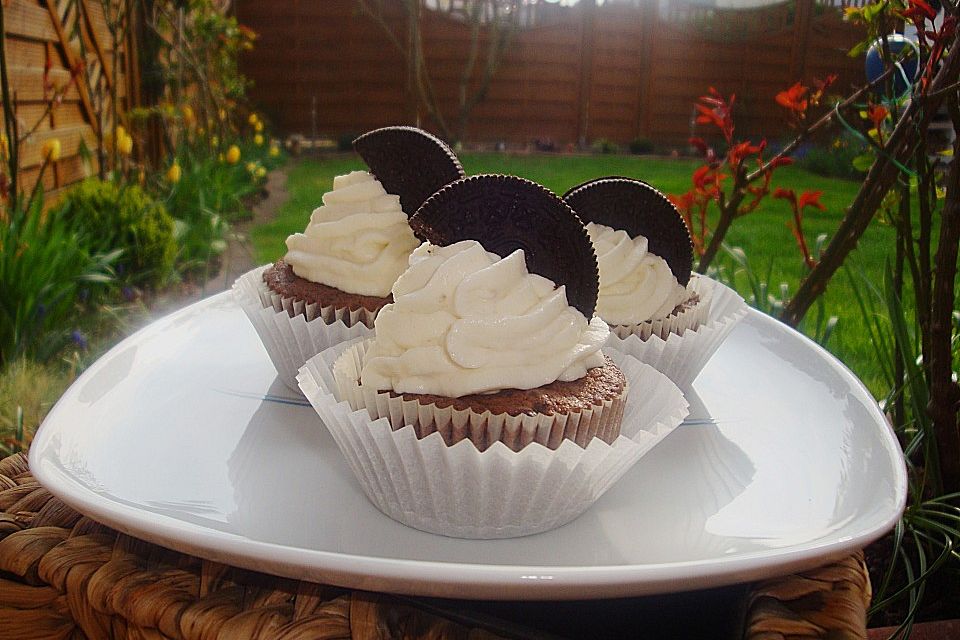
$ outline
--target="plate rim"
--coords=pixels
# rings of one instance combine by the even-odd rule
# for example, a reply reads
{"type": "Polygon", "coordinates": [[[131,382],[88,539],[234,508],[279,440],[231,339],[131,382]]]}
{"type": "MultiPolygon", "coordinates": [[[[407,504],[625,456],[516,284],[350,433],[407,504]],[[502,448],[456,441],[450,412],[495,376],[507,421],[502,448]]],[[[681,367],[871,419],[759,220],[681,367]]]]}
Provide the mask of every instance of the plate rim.
{"type": "Polygon", "coordinates": [[[79,512],[124,533],[191,555],[271,574],[346,587],[432,597],[454,597],[484,600],[559,600],[638,596],[704,589],[809,569],[839,559],[881,537],[894,526],[905,506],[907,495],[906,468],[895,433],[866,387],[842,362],[808,337],[751,307],[743,321],[764,324],[794,339],[798,339],[834,369],[862,395],[872,401],[867,405],[876,422],[883,425],[879,435],[894,473],[895,507],[881,522],[838,539],[821,539],[790,546],[743,553],[734,558],[715,558],[642,564],[575,566],[505,565],[380,557],[298,547],[262,541],[184,521],[124,504],[81,483],[43,455],[68,398],[110,361],[110,356],[160,330],[170,321],[233,297],[227,290],[181,308],[145,326],[116,344],[80,375],[53,406],[37,432],[28,455],[32,475],[43,487],[79,512]]]}

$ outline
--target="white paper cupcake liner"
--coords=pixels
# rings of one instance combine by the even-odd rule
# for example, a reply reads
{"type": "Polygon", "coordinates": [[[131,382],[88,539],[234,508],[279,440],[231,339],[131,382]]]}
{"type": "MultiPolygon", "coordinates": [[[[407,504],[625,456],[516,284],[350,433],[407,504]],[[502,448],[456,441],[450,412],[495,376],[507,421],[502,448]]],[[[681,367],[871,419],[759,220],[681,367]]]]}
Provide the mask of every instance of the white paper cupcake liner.
{"type": "Polygon", "coordinates": [[[372,336],[375,313],[364,309],[352,312],[345,309],[335,309],[279,296],[268,288],[262,278],[263,271],[271,265],[263,265],[243,274],[233,285],[234,296],[255,328],[281,379],[287,387],[299,394],[300,390],[296,380],[297,371],[309,358],[334,345],[360,337],[372,336]]]}
{"type": "Polygon", "coordinates": [[[563,525],[583,513],[639,459],[682,422],[687,413],[687,403],[678,388],[665,377],[630,356],[614,351],[607,353],[623,371],[631,388],[625,403],[620,436],[611,445],[595,438],[584,448],[564,439],[555,451],[534,443],[515,453],[498,441],[482,453],[468,440],[447,447],[438,431],[419,440],[411,425],[394,431],[386,418],[372,419],[366,409],[354,410],[345,399],[340,400],[332,365],[352,343],[337,345],[308,360],[298,375],[301,388],[334,438],[368,498],[387,516],[418,529],[448,536],[466,538],[505,538],[534,534],[563,525]]]}
{"type": "Polygon", "coordinates": [[[407,399],[360,384],[359,380],[365,353],[372,340],[366,340],[350,345],[333,364],[333,374],[338,398],[347,401],[354,410],[366,409],[372,420],[385,416],[393,427],[411,425],[419,439],[438,431],[448,447],[466,438],[483,451],[491,443],[500,441],[515,452],[534,442],[554,450],[564,438],[570,439],[580,446],[586,446],[595,436],[610,444],[618,437],[625,400],[629,389],[628,383],[621,395],[581,411],[561,415],[529,414],[510,415],[505,413],[495,414],[489,411],[479,412],[468,409],[456,409],[450,406],[440,408],[433,404],[424,405],[414,399],[407,399]]]}
{"type": "Polygon", "coordinates": [[[746,315],[748,307],[743,299],[733,290],[705,276],[693,276],[690,287],[709,301],[708,314],[697,328],[684,331],[682,335],[670,332],[665,340],[658,335],[650,335],[644,339],[632,332],[616,333],[612,330],[605,347],[628,354],[662,372],[681,388],[688,388],[736,324],[746,315]]]}
{"type": "Polygon", "coordinates": [[[688,286],[690,293],[688,300],[696,293],[699,297],[698,301],[692,305],[670,315],[665,318],[629,325],[610,325],[611,333],[615,334],[623,340],[633,334],[643,340],[656,336],[665,339],[672,334],[682,335],[687,331],[696,328],[706,322],[711,305],[711,298],[712,288],[701,286],[698,275],[693,275],[688,286]]]}

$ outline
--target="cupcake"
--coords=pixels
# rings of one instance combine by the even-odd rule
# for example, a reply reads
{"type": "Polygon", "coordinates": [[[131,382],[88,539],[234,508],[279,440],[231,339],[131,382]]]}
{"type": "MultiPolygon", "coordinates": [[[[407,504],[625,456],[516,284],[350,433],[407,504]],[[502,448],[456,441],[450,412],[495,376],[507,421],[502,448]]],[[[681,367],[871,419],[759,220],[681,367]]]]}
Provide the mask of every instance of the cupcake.
{"type": "Polygon", "coordinates": [[[587,182],[568,191],[563,198],[584,221],[598,257],[600,279],[597,312],[611,327],[610,347],[621,350],[658,369],[682,388],[689,385],[747,310],[744,300],[732,290],[704,276],[692,274],[693,251],[689,232],[681,215],[663,194],[642,181],[621,177],[610,177],[587,182]]]}
{"type": "Polygon", "coordinates": [[[293,234],[287,240],[288,253],[274,264],[255,269],[241,277],[234,286],[241,304],[258,332],[283,382],[297,391],[296,370],[311,356],[335,343],[371,333],[376,313],[391,300],[390,288],[406,267],[409,255],[419,244],[407,221],[428,196],[447,183],[464,176],[458,160],[446,145],[432,135],[412,127],[390,127],[363,134],[353,144],[371,171],[356,171],[334,178],[333,190],[323,195],[323,205],[314,211],[304,232],[293,234]]]}
{"type": "Polygon", "coordinates": [[[431,197],[410,221],[423,243],[411,256],[409,269],[393,284],[393,299],[375,319],[375,337],[331,349],[308,361],[298,377],[302,389],[333,435],[371,500],[389,516],[421,529],[462,537],[503,537],[537,532],[561,524],[582,512],[645,451],[681,420],[686,406],[675,386],[647,366],[616,352],[608,357],[600,350],[609,335],[608,325],[594,315],[598,285],[596,261],[587,233],[574,213],[556,196],[533,182],[507,176],[476,176],[452,183],[431,197]],[[631,437],[621,436],[625,417],[631,418],[631,437]],[[631,403],[630,388],[643,389],[631,403]]]}
{"type": "Polygon", "coordinates": [[[628,178],[617,177],[590,181],[568,191],[563,198],[583,220],[597,254],[600,276],[597,312],[619,337],[634,334],[643,339],[655,334],[664,339],[671,333],[681,334],[700,325],[709,311],[709,296],[691,285],[693,250],[690,235],[682,216],[664,195],[646,183],[628,178]]]}

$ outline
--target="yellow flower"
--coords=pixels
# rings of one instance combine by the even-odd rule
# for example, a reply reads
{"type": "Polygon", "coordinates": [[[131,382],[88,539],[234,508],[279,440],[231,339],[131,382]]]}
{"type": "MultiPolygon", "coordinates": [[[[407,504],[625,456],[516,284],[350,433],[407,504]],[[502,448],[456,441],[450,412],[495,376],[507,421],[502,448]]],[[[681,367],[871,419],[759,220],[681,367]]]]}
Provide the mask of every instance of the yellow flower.
{"type": "Polygon", "coordinates": [[[181,178],[182,172],[181,168],[175,160],[171,165],[166,173],[166,180],[172,184],[176,184],[181,178]]]}
{"type": "Polygon", "coordinates": [[[221,120],[225,120],[227,115],[225,109],[220,108],[218,112],[219,118],[221,120]]]}
{"type": "Polygon", "coordinates": [[[191,125],[195,122],[195,115],[190,105],[184,105],[182,109],[183,119],[186,124],[191,125]]]}
{"type": "Polygon", "coordinates": [[[254,137],[254,141],[255,145],[260,146],[264,143],[264,137],[260,134],[256,134],[254,137]]]}
{"type": "Polygon", "coordinates": [[[128,135],[125,129],[122,125],[118,125],[115,129],[114,134],[115,137],[118,142],[128,135]]]}
{"type": "Polygon", "coordinates": [[[266,168],[262,166],[258,166],[255,172],[255,176],[258,178],[262,178],[266,176],[267,172],[266,168]]]}
{"type": "Polygon", "coordinates": [[[60,159],[62,148],[61,141],[57,138],[52,138],[44,142],[41,150],[42,156],[46,161],[54,162],[60,159]]]}
{"type": "Polygon", "coordinates": [[[252,174],[256,171],[257,167],[256,163],[251,161],[246,164],[246,168],[248,172],[252,174]]]}
{"type": "Polygon", "coordinates": [[[133,146],[133,139],[129,135],[125,135],[122,137],[118,137],[117,144],[117,149],[119,153],[123,155],[127,155],[131,153],[133,146]]]}
{"type": "Polygon", "coordinates": [[[262,132],[264,128],[263,122],[258,120],[254,125],[254,130],[257,132],[262,132]]]}
{"type": "Polygon", "coordinates": [[[217,135],[213,135],[210,139],[210,143],[212,147],[215,147],[219,145],[219,138],[217,135]]]}
{"type": "Polygon", "coordinates": [[[218,155],[218,159],[221,163],[225,161],[225,157],[223,153],[219,153],[218,155]]]}
{"type": "Polygon", "coordinates": [[[259,119],[256,113],[251,113],[248,118],[248,123],[251,125],[256,125],[256,124],[259,120],[259,119]]]}
{"type": "Polygon", "coordinates": [[[226,160],[229,164],[236,164],[240,160],[241,154],[239,147],[236,145],[231,145],[228,149],[225,156],[226,160]]]}
{"type": "Polygon", "coordinates": [[[198,127],[197,129],[197,133],[200,137],[201,136],[205,134],[205,129],[202,127],[198,127]]]}
{"type": "Polygon", "coordinates": [[[271,145],[269,151],[269,156],[272,157],[278,157],[280,153],[280,148],[276,145],[271,145]]]}

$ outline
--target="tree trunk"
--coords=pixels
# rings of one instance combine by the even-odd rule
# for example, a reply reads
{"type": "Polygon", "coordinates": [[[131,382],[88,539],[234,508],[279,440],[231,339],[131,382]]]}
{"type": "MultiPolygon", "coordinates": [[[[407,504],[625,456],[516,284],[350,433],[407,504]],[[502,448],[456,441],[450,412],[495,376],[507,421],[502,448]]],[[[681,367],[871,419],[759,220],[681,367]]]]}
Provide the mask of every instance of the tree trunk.
{"type": "MultiPolygon", "coordinates": [[[[933,421],[944,493],[960,491],[960,431],[957,420],[960,407],[960,387],[952,380],[952,339],[955,279],[957,271],[958,246],[960,242],[960,136],[954,141],[954,156],[949,173],[946,199],[941,218],[940,235],[935,260],[935,272],[930,329],[930,359],[928,366],[930,389],[929,413],[933,421]]],[[[960,106],[954,96],[951,100],[951,113],[955,129],[960,131],[960,106]]]]}

